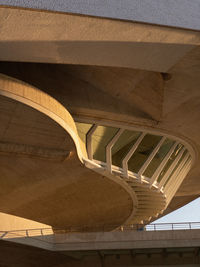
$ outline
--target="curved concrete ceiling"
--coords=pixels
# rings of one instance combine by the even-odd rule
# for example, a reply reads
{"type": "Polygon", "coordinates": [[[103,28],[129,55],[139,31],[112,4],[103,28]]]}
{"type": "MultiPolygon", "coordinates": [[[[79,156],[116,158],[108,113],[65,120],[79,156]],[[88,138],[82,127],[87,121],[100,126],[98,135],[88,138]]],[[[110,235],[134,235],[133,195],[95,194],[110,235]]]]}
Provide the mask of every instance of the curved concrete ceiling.
{"type": "Polygon", "coordinates": [[[30,83],[52,96],[60,102],[76,117],[81,117],[102,121],[103,118],[116,124],[119,123],[131,126],[139,125],[147,127],[179,137],[192,145],[196,152],[196,163],[176,195],[178,197],[173,200],[169,207],[173,209],[198,196],[200,191],[198,186],[199,172],[200,172],[198,163],[199,153],[199,124],[197,123],[199,114],[199,91],[198,87],[199,73],[199,49],[195,49],[170,70],[171,76],[168,81],[162,79],[162,75],[158,73],[126,69],[85,66],[61,65],[36,64],[26,63],[11,63],[5,62],[0,64],[1,68],[5,74],[12,76],[30,83]],[[118,98],[117,93],[123,91],[125,94],[118,98]],[[145,101],[145,110],[144,105],[140,105],[140,99],[145,101]],[[148,86],[148,95],[147,92],[147,85],[152,85],[152,89],[148,86]],[[154,97],[154,101],[152,103],[152,97],[154,97]],[[155,109],[154,113],[151,112],[155,109]]]}
{"type": "MultiPolygon", "coordinates": [[[[33,67],[34,71],[28,74],[25,64],[15,65],[13,74],[8,64],[1,63],[2,72],[30,83],[57,98],[75,116],[84,116],[99,120],[103,118],[131,125],[144,125],[165,132],[169,132],[176,136],[179,136],[188,142],[195,148],[198,162],[200,149],[199,129],[199,92],[200,32],[129,22],[83,16],[0,7],[0,60],[50,63],[79,64],[92,66],[76,66],[42,65],[33,67]],[[140,82],[134,84],[136,77],[140,77],[139,73],[141,73],[143,87],[139,86],[140,82]],[[169,80],[160,72],[170,72],[169,80]],[[37,68],[41,70],[40,79],[37,80],[37,68]],[[77,93],[83,96],[74,102],[77,93]],[[112,84],[109,84],[109,77],[112,77],[112,84]],[[142,103],[142,98],[145,98],[145,107],[142,103]],[[113,97],[113,87],[117,92],[113,97]],[[126,94],[118,96],[123,90],[126,94]],[[148,82],[152,85],[149,91],[148,82]],[[94,77],[89,75],[92,70],[94,77]],[[155,101],[150,101],[153,95],[155,101]],[[73,100],[66,98],[70,95],[73,100]],[[113,66],[112,70],[107,67],[113,66]]],[[[170,207],[174,209],[200,195],[199,182],[200,169],[197,163],[177,193],[177,197],[172,202],[170,207]]]]}
{"type": "Polygon", "coordinates": [[[0,105],[1,109],[0,118],[1,123],[0,134],[1,139],[0,146],[0,194],[1,200],[0,207],[0,211],[44,223],[52,226],[56,229],[66,229],[72,226],[75,227],[86,226],[90,227],[106,225],[118,226],[124,223],[133,211],[133,200],[127,190],[119,184],[85,167],[80,161],[84,154],[84,150],[78,145],[78,135],[75,135],[76,128],[70,115],[65,108],[46,94],[34,88],[16,80],[1,75],[0,84],[0,105]]]}

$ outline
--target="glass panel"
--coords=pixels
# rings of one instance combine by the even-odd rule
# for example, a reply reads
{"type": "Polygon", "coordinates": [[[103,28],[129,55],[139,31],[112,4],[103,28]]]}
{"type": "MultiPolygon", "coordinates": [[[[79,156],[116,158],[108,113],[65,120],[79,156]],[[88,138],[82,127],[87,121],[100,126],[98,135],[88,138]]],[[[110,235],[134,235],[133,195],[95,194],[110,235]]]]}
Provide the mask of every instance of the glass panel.
{"type": "Polygon", "coordinates": [[[167,162],[160,174],[157,180],[159,182],[160,182],[167,171],[173,162],[177,157],[181,151],[181,150],[183,147],[183,145],[182,144],[178,144],[175,149],[174,151],[167,162]]]}
{"type": "Polygon", "coordinates": [[[92,126],[92,124],[83,123],[77,122],[75,122],[78,134],[81,140],[82,140],[85,145],[86,145],[86,135],[89,130],[92,126]]]}
{"type": "Polygon", "coordinates": [[[133,131],[125,130],[121,135],[115,144],[112,149],[112,164],[119,167],[122,167],[122,161],[136,141],[141,134],[141,132],[137,132],[133,131]]]}
{"type": "Polygon", "coordinates": [[[138,147],[135,152],[130,159],[128,163],[128,168],[129,170],[134,172],[137,173],[140,169],[158,143],[162,137],[160,136],[148,134],[147,133],[138,147]]]}
{"type": "Polygon", "coordinates": [[[92,142],[93,154],[93,158],[100,161],[106,162],[106,147],[107,145],[112,139],[116,134],[119,129],[117,128],[110,127],[104,126],[98,126],[96,130],[92,136],[92,142]]]}
{"type": "Polygon", "coordinates": [[[154,157],[145,171],[143,175],[149,178],[151,178],[156,170],[158,168],[162,161],[165,157],[173,145],[174,145],[175,141],[168,139],[166,139],[154,157]]]}
{"type": "MultiPolygon", "coordinates": [[[[188,151],[185,151],[182,156],[180,160],[179,159],[178,163],[174,169],[165,183],[164,186],[165,187],[172,177],[174,173],[177,169],[179,165],[180,165],[183,160],[185,156],[188,151]]],[[[180,171],[183,169],[190,159],[190,157],[189,157],[184,164],[180,171]]],[[[173,178],[176,179],[176,177],[173,178]]]]}

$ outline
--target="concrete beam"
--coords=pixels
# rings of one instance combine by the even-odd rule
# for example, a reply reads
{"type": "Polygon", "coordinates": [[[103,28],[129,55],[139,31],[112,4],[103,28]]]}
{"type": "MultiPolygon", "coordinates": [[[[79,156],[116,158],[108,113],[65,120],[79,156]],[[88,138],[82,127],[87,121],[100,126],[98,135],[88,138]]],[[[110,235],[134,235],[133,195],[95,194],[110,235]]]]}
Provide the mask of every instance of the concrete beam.
{"type": "Polygon", "coordinates": [[[67,234],[55,235],[54,244],[54,250],[59,251],[65,251],[63,250],[72,251],[91,250],[124,249],[133,249],[156,248],[163,248],[200,247],[200,230],[179,230],[177,231],[136,231],[116,232],[94,233],[87,233],[67,234]]]}
{"type": "Polygon", "coordinates": [[[4,8],[0,6],[0,60],[5,61],[35,62],[46,63],[54,63],[121,67],[152,71],[167,72],[188,53],[199,45],[200,41],[200,36],[199,32],[189,30],[177,29],[139,23],[125,22],[114,20],[66,14],[52,13],[12,8],[4,8]]]}
{"type": "Polygon", "coordinates": [[[200,247],[200,230],[188,230],[166,231],[140,231],[110,232],[101,232],[79,233],[51,234],[47,228],[42,235],[39,231],[29,230],[24,231],[20,231],[6,232],[6,234],[1,236],[1,239],[4,240],[22,244],[54,251],[86,251],[117,250],[148,249],[165,248],[163,249],[172,248],[191,248],[200,247]]]}
{"type": "Polygon", "coordinates": [[[133,0],[112,0],[108,1],[94,0],[85,1],[81,0],[56,0],[58,1],[50,0],[0,0],[0,5],[21,7],[26,8],[41,9],[53,11],[72,13],[111,18],[125,20],[140,22],[184,28],[198,30],[200,30],[200,19],[199,15],[200,9],[200,4],[198,0],[192,0],[192,4],[190,0],[170,0],[166,1],[160,0],[145,0],[141,1],[133,0]]]}

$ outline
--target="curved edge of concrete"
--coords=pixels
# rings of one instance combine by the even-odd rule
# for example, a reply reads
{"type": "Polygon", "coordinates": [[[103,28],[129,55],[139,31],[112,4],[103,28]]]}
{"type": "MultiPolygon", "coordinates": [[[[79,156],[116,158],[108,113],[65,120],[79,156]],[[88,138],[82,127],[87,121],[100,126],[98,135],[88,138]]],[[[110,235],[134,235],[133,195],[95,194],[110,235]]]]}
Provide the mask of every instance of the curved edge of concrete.
{"type": "Polygon", "coordinates": [[[86,163],[88,159],[86,150],[85,145],[80,139],[77,132],[76,126],[72,117],[65,107],[49,95],[30,85],[19,80],[13,78],[6,75],[0,74],[0,95],[4,96],[24,104],[42,113],[50,118],[60,125],[69,135],[72,139],[75,145],[77,154],[79,159],[84,165],[85,167],[90,169],[99,174],[103,175],[112,181],[120,185],[129,195],[133,203],[131,212],[128,217],[123,224],[126,224],[132,220],[134,215],[137,210],[137,198],[135,193],[127,183],[115,175],[103,172],[94,166],[90,166],[86,163]]]}

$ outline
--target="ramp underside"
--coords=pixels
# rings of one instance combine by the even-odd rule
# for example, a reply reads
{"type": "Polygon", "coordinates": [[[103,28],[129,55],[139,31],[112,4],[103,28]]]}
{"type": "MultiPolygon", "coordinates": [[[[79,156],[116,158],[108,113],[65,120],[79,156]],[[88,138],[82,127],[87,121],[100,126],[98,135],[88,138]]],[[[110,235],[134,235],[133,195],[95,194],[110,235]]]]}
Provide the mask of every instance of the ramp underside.
{"type": "Polygon", "coordinates": [[[66,229],[72,226],[74,227],[87,226],[92,227],[105,225],[121,225],[129,216],[132,210],[132,200],[126,191],[119,185],[113,182],[107,178],[84,167],[78,157],[75,145],[71,136],[52,119],[38,111],[24,104],[4,96],[0,96],[0,123],[1,121],[0,133],[0,211],[10,214],[26,218],[48,224],[56,228],[66,229]]]}

